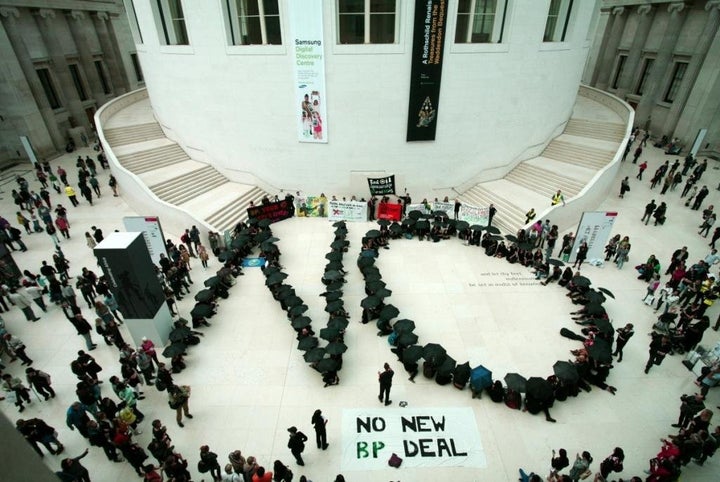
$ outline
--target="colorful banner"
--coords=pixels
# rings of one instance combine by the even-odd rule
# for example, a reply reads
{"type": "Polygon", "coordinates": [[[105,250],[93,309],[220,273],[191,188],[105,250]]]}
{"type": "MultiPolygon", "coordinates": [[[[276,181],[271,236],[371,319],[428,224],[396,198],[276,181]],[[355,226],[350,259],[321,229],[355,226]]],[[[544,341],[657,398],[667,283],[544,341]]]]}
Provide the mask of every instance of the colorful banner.
{"type": "Polygon", "coordinates": [[[391,194],[395,194],[395,175],[385,177],[381,178],[368,178],[368,184],[371,196],[375,196],[377,195],[381,196],[391,194]]]}
{"type": "Polygon", "coordinates": [[[435,140],[439,102],[445,34],[447,15],[447,0],[416,0],[415,9],[409,103],[408,112],[407,141],[416,141],[435,140]]]}
{"type": "Polygon", "coordinates": [[[598,212],[584,212],[576,232],[575,240],[570,258],[570,262],[575,262],[577,251],[582,242],[587,242],[588,246],[587,261],[595,259],[604,259],[604,248],[610,236],[614,222],[617,216],[617,212],[609,212],[602,211],[598,212]]]}
{"type": "Polygon", "coordinates": [[[272,223],[292,217],[289,201],[283,199],[279,201],[252,207],[247,209],[248,218],[255,218],[259,220],[269,219],[272,223]]]}
{"type": "Polygon", "coordinates": [[[328,199],[324,196],[307,196],[300,199],[302,201],[297,203],[296,214],[299,217],[325,217],[328,215],[327,210],[328,199]]]}
{"type": "Polygon", "coordinates": [[[343,448],[341,466],[342,471],[388,470],[388,460],[394,452],[402,459],[402,468],[460,467],[477,468],[485,468],[487,463],[473,411],[470,407],[456,408],[406,408],[392,409],[344,409],[342,419],[343,448]]]}
{"type": "Polygon", "coordinates": [[[379,202],[377,209],[377,219],[385,219],[393,221],[398,221],[401,219],[402,209],[402,205],[394,203],[387,203],[379,202]]]}
{"type": "Polygon", "coordinates": [[[342,220],[346,221],[355,222],[367,221],[367,203],[354,201],[329,201],[328,206],[328,217],[329,221],[338,221],[342,220]]]}
{"type": "Polygon", "coordinates": [[[167,250],[164,235],[160,223],[159,218],[155,216],[129,216],[123,218],[123,223],[127,232],[141,232],[143,236],[151,258],[154,264],[158,264],[160,260],[160,254],[167,256],[167,250]]]}
{"type": "Polygon", "coordinates": [[[478,224],[482,226],[487,226],[489,217],[489,208],[485,207],[477,207],[465,204],[463,204],[460,209],[458,216],[459,219],[467,222],[472,225],[474,224],[478,224]]]}
{"type": "Polygon", "coordinates": [[[432,202],[432,211],[442,211],[447,213],[448,217],[452,219],[454,215],[454,203],[450,202],[432,202]]]}
{"type": "Polygon", "coordinates": [[[328,143],[326,100],[325,73],[323,39],[323,10],[322,0],[294,0],[287,3],[289,21],[293,44],[295,96],[295,109],[297,120],[298,141],[302,142],[317,143],[328,143]]]}

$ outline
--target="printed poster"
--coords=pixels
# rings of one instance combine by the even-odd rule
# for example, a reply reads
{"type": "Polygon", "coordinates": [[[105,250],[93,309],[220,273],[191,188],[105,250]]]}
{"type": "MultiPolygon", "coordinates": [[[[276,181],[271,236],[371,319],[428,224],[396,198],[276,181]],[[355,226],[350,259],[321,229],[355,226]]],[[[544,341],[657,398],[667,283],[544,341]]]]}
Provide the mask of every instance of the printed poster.
{"type": "Polygon", "coordinates": [[[328,199],[323,196],[307,196],[302,198],[296,209],[296,215],[299,217],[324,217],[328,216],[327,209],[328,199]]]}
{"type": "Polygon", "coordinates": [[[390,194],[395,194],[395,175],[385,177],[381,178],[368,178],[368,184],[371,196],[382,196],[390,194]]]}
{"type": "Polygon", "coordinates": [[[328,206],[328,220],[331,221],[342,221],[341,220],[353,222],[367,221],[367,203],[354,201],[329,201],[328,206]]]}
{"type": "Polygon", "coordinates": [[[141,232],[143,236],[151,258],[154,264],[159,264],[160,258],[160,254],[167,256],[167,252],[164,235],[161,227],[159,218],[156,216],[128,216],[123,218],[123,223],[127,232],[141,232]]]}
{"type": "Polygon", "coordinates": [[[327,123],[325,73],[323,35],[323,17],[322,0],[294,0],[287,3],[292,41],[292,49],[294,64],[295,104],[293,108],[295,112],[298,138],[299,142],[318,143],[328,143],[328,134],[327,123]]]}
{"type": "Polygon", "coordinates": [[[463,204],[460,209],[458,216],[459,219],[467,222],[471,225],[476,224],[483,226],[487,226],[489,217],[489,207],[479,207],[463,204]]]}

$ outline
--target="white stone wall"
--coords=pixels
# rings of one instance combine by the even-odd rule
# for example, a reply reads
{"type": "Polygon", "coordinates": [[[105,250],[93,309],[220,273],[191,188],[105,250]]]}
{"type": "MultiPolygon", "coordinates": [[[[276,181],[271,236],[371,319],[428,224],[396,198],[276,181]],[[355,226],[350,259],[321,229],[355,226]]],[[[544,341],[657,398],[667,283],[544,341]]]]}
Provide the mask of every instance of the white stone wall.
{"type": "MultiPolygon", "coordinates": [[[[575,2],[566,42],[551,44],[542,42],[549,0],[512,0],[509,5],[502,45],[454,45],[456,2],[450,2],[436,141],[411,144],[405,141],[410,74],[414,1],[400,1],[400,43],[390,46],[335,46],[335,2],[323,1],[329,143],[324,145],[298,143],[296,135],[292,56],[288,47],[227,47],[220,0],[183,1],[190,46],[161,46],[149,3],[135,2],[144,44],[137,45],[153,107],[168,136],[180,142],[194,158],[212,163],[232,178],[240,179],[249,171],[278,188],[347,193],[358,187],[351,184],[352,171],[383,171],[396,174],[399,188],[407,187],[419,197],[433,197],[433,190],[458,185],[493,168],[499,177],[522,159],[527,147],[545,142],[569,118],[587,53],[587,33],[595,2],[575,2]]],[[[283,41],[288,44],[290,25],[282,13],[283,41]]],[[[281,0],[281,11],[286,12],[287,0],[281,0]]]]}

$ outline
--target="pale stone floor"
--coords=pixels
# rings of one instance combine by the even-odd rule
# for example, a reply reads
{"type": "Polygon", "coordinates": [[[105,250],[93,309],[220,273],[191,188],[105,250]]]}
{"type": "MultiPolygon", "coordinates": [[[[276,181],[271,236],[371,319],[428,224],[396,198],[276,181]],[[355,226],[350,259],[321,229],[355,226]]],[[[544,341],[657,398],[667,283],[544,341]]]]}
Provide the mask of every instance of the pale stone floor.
{"type": "MultiPolygon", "coordinates": [[[[641,301],[646,286],[635,278],[633,266],[655,252],[665,267],[673,249],[687,244],[693,262],[708,254],[707,241],[695,234],[701,214],[682,207],[678,192],[667,193],[668,221],[662,228],[638,223],[649,197],[660,198],[658,190],[650,194],[648,178],[664,157],[658,149],[648,148],[642,156],[651,162],[643,185],[633,179],[637,168],[627,161],[619,176],[631,175],[633,189],[622,201],[613,190],[599,209],[620,212],[613,232],[631,236],[631,259],[621,271],[611,264],[603,268],[587,266],[582,270],[596,285],[612,289],[617,297],[606,304],[616,327],[633,321],[638,333],[626,347],[624,361],[615,367],[608,381],[619,389],[616,396],[596,389],[552,408],[556,424],[494,404],[487,399],[473,400],[469,394],[418,376],[416,385],[408,382],[384,338],[377,338],[374,326],[358,324],[363,288],[355,262],[361,235],[373,226],[369,223],[349,224],[351,248],[344,259],[348,275],[343,299],[353,318],[346,335],[347,350],[339,386],[324,388],[319,376],[303,360],[280,306],[271,298],[258,268],[248,268],[224,301],[200,345],[191,349],[187,369],[175,379],[194,388],[190,404],[194,418],[182,429],[176,425],[165,395],[148,386],[140,406],[147,418],[138,441],[145,447],[151,438],[150,420],[158,417],[166,423],[175,446],[188,460],[195,476],[199,446],[207,443],[223,462],[230,450],[241,449],[246,456],[253,455],[267,468],[278,458],[291,466],[297,480],[302,473],[316,482],[331,481],[340,472],[342,451],[355,449],[340,427],[345,408],[379,410],[376,371],[388,360],[397,371],[392,392],[395,410],[399,401],[407,401],[409,407],[471,407],[487,462],[487,468],[409,468],[343,472],[346,480],[461,481],[516,481],[518,466],[546,474],[552,448],[565,447],[570,455],[588,449],[595,459],[592,469],[616,446],[623,446],[626,455],[624,478],[641,474],[676,420],[680,394],[694,392],[693,375],[681,365],[682,356],[672,356],[645,376],[643,372],[653,314],[641,301]],[[311,437],[305,455],[306,465],[301,471],[286,448],[287,428],[294,424],[311,437]],[[327,416],[330,447],[325,453],[314,448],[310,418],[317,407],[327,416]]],[[[566,359],[576,344],[557,335],[563,325],[574,329],[567,312],[574,310],[561,289],[528,283],[529,270],[485,257],[481,251],[452,240],[437,244],[399,239],[377,262],[393,294],[388,300],[400,309],[400,317],[416,320],[420,343],[440,342],[456,360],[487,365],[498,379],[513,370],[529,376],[548,376],[556,359],[566,359]]],[[[57,429],[69,455],[80,454],[88,443],[64,425],[64,411],[74,399],[75,378],[67,365],[84,343],[54,305],[37,323],[27,323],[18,309],[3,315],[9,330],[23,338],[37,367],[50,373],[59,397],[49,402],[33,402],[22,416],[43,418],[57,429]]],[[[322,219],[292,219],[273,225],[290,282],[309,306],[316,332],[325,325],[320,278],[333,234],[331,224],[322,219]]],[[[134,214],[121,199],[111,197],[105,172],[100,177],[105,195],[92,207],[83,202],[79,208],[69,207],[72,239],[62,245],[75,274],[85,265],[97,270],[91,251],[85,245],[83,234],[94,223],[107,234],[122,227],[121,216],[134,214]]],[[[109,463],[99,448],[93,448],[84,462],[96,482],[137,480],[130,465],[109,463]]],[[[30,251],[14,256],[21,269],[38,270],[41,259],[50,259],[52,244],[47,234],[24,236],[30,251]]],[[[104,368],[103,379],[119,373],[116,348],[105,346],[98,335],[93,336],[100,346],[92,353],[104,368]]],[[[683,480],[717,481],[717,458],[702,468],[688,465],[683,480]]],[[[11,202],[12,176],[7,172],[3,175],[1,214],[14,223],[14,207],[11,202]]],[[[712,189],[706,203],[717,203],[718,172],[711,167],[702,180],[712,189]]],[[[219,263],[214,260],[207,272],[193,260],[194,291],[219,263]]],[[[18,416],[16,408],[3,401],[2,412],[14,422],[18,416]]],[[[75,179],[74,153],[61,162],[75,179]]],[[[718,334],[710,330],[702,344],[709,347],[718,342],[718,334]]],[[[720,402],[720,391],[711,391],[708,404],[713,410],[720,402]]],[[[42,460],[56,471],[60,460],[48,455],[42,460]]],[[[185,314],[193,307],[191,296],[179,303],[185,314]]],[[[713,323],[718,314],[717,306],[708,311],[713,323]]],[[[18,363],[10,365],[10,373],[21,374],[18,363]]],[[[102,393],[113,395],[106,382],[102,393]]],[[[179,233],[165,233],[176,240],[179,233]]]]}

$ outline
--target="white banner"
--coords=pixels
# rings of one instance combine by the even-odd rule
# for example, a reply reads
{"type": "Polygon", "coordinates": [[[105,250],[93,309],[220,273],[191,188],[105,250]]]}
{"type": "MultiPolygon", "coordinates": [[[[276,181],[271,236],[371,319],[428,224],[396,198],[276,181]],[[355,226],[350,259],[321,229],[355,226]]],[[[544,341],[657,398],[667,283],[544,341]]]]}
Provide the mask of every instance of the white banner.
{"type": "Polygon", "coordinates": [[[454,215],[454,203],[450,202],[432,202],[432,211],[443,211],[447,213],[448,217],[452,219],[454,215]]]}
{"type": "Polygon", "coordinates": [[[430,212],[431,211],[427,210],[425,205],[421,203],[417,203],[419,204],[411,204],[407,205],[406,210],[406,214],[416,210],[419,211],[424,214],[429,214],[430,212]]]}
{"type": "Polygon", "coordinates": [[[570,263],[575,261],[578,248],[583,241],[588,243],[588,253],[586,259],[588,261],[595,259],[604,259],[604,248],[609,238],[615,220],[617,216],[617,212],[603,212],[584,212],[576,232],[575,240],[570,259],[570,263]]]}
{"type": "Polygon", "coordinates": [[[463,204],[460,209],[459,214],[459,219],[467,222],[472,225],[477,224],[485,227],[488,223],[489,213],[489,208],[485,207],[477,207],[465,204],[463,204]]]}
{"type": "Polygon", "coordinates": [[[164,236],[158,217],[148,216],[123,217],[123,223],[127,232],[140,232],[142,233],[151,258],[154,264],[159,263],[161,253],[167,256],[164,236]]]}
{"type": "Polygon", "coordinates": [[[341,470],[387,470],[389,457],[394,453],[403,459],[402,467],[466,467],[483,468],[488,465],[481,443],[474,414],[470,407],[450,408],[347,409],[343,410],[342,428],[343,434],[343,446],[341,470]]]}
{"type": "Polygon", "coordinates": [[[34,150],[27,136],[19,136],[20,140],[27,155],[33,165],[33,168],[38,169],[36,168],[40,167],[38,160],[35,155],[34,150]]]}
{"type": "Polygon", "coordinates": [[[328,134],[327,129],[326,94],[325,81],[323,35],[323,11],[322,0],[294,0],[287,3],[289,12],[290,30],[292,35],[294,64],[295,104],[294,108],[297,118],[298,141],[302,142],[317,143],[327,143],[328,134]]]}
{"type": "Polygon", "coordinates": [[[367,221],[367,203],[354,201],[329,201],[328,216],[328,221],[337,221],[342,220],[356,222],[367,221]]]}

